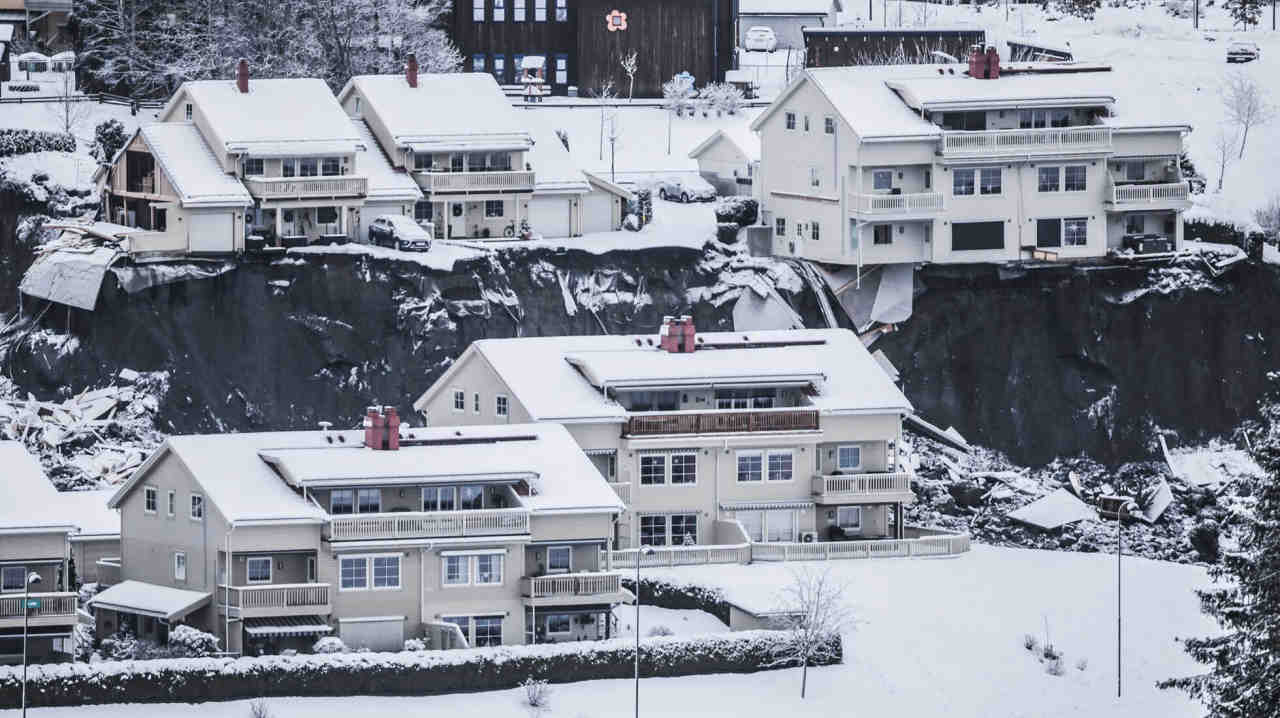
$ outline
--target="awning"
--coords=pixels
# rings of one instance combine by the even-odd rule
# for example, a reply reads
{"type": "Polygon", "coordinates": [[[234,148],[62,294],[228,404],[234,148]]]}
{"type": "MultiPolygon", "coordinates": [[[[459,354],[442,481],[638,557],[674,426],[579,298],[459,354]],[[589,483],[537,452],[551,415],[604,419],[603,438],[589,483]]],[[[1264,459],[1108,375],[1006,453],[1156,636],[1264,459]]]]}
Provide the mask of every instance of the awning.
{"type": "Polygon", "coordinates": [[[617,452],[617,449],[586,449],[584,453],[589,456],[616,456],[617,452]]]}
{"type": "Polygon", "coordinates": [[[748,502],[720,503],[720,509],[726,511],[767,510],[808,509],[815,507],[815,503],[811,501],[762,501],[758,502],[748,502]]]}
{"type": "Polygon", "coordinates": [[[333,629],[323,618],[317,615],[246,618],[243,622],[245,632],[252,637],[289,636],[307,636],[329,634],[333,629]]]}
{"type": "Polygon", "coordinates": [[[183,618],[211,601],[211,593],[186,590],[132,580],[126,580],[109,588],[93,597],[88,603],[92,607],[159,618],[170,621],[183,618]]]}

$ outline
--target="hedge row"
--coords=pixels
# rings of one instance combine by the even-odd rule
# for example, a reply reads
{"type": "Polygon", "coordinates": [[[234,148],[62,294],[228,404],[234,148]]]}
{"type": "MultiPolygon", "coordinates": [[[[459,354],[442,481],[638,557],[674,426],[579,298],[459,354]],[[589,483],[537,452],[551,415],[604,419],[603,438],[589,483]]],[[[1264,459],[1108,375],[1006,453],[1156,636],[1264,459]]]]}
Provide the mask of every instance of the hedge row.
{"type": "MultiPolygon", "coordinates": [[[[557,682],[626,678],[633,675],[634,645],[629,638],[608,641],[399,653],[364,653],[246,658],[204,658],[41,665],[29,668],[28,705],[40,707],[129,702],[196,702],[264,697],[377,695],[412,696],[512,689],[531,676],[557,682]]],[[[645,638],[641,651],[641,676],[666,677],[721,673],[746,673],[787,666],[775,664],[778,648],[788,640],[787,632],[752,631],[712,636],[645,638]]],[[[0,708],[14,708],[20,703],[21,668],[0,668],[0,708]]],[[[830,636],[832,659],[822,664],[839,663],[842,649],[839,634],[830,636]]]]}
{"type": "Polygon", "coordinates": [[[1196,239],[1208,242],[1244,246],[1245,232],[1233,223],[1221,221],[1187,220],[1184,224],[1184,238],[1189,239],[1196,239]]]}
{"type": "MultiPolygon", "coordinates": [[[[676,584],[663,580],[642,577],[640,582],[641,588],[641,603],[668,609],[683,610],[701,610],[714,615],[727,625],[730,621],[730,605],[719,590],[690,584],[676,584]]],[[[622,586],[635,593],[635,580],[623,577],[622,586]]]]}
{"type": "Polygon", "coordinates": [[[0,129],[0,157],[44,151],[55,151],[74,152],[76,148],[75,138],[71,134],[24,129],[0,129]]]}

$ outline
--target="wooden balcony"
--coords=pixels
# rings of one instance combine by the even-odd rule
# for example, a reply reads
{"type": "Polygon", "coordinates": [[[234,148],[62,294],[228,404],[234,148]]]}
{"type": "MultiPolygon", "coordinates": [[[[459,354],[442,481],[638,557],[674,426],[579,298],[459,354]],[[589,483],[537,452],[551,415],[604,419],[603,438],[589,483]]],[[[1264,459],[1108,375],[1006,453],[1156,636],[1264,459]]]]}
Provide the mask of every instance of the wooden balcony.
{"type": "Polygon", "coordinates": [[[640,414],[630,416],[625,424],[624,435],[633,437],[641,436],[806,431],[815,431],[819,429],[818,411],[811,409],[775,409],[771,410],[725,410],[713,412],[677,412],[662,414],[640,414]]]}
{"type": "Polygon", "coordinates": [[[411,512],[343,515],[330,517],[328,538],[333,541],[435,538],[529,534],[529,512],[522,508],[427,512],[411,512]]]}
{"type": "Polygon", "coordinates": [[[602,550],[600,560],[602,565],[608,565],[615,569],[634,569],[638,560],[641,567],[663,567],[736,563],[749,563],[751,559],[752,544],[744,543],[733,545],[652,546],[647,548],[652,551],[647,554],[638,549],[602,550]]]}
{"type": "Polygon", "coordinates": [[[302,583],[298,584],[274,584],[233,586],[219,585],[214,600],[218,603],[227,603],[230,616],[242,618],[306,615],[329,615],[332,611],[329,583],[302,583]]]}
{"type": "Polygon", "coordinates": [[[1099,152],[1108,152],[1112,150],[1112,132],[1110,127],[1097,126],[983,131],[947,131],[942,134],[941,151],[944,157],[978,157],[1099,152]]]}
{"type": "MultiPolygon", "coordinates": [[[[77,594],[73,592],[47,592],[43,593],[31,593],[24,599],[39,605],[27,608],[28,626],[35,627],[74,625],[77,620],[77,594]]],[[[0,596],[0,628],[20,628],[24,625],[23,612],[24,593],[11,593],[0,596]]]]}
{"type": "Polygon", "coordinates": [[[499,192],[533,191],[535,174],[528,171],[455,172],[415,171],[413,174],[421,188],[426,192],[472,192],[476,193],[499,192]]]}
{"type": "Polygon", "coordinates": [[[1161,209],[1159,208],[1174,209],[1188,208],[1190,204],[1190,190],[1187,181],[1146,184],[1128,184],[1112,183],[1107,202],[1118,210],[1161,209]]]}
{"type": "Polygon", "coordinates": [[[549,605],[578,605],[631,602],[635,596],[621,586],[620,575],[616,573],[572,573],[522,578],[522,596],[526,605],[542,606],[549,605]]]}
{"type": "Polygon", "coordinates": [[[624,504],[631,505],[631,483],[611,483],[608,484],[614,491],[622,501],[624,504]]]}
{"type": "Polygon", "coordinates": [[[910,485],[912,474],[908,472],[884,472],[882,473],[864,473],[814,476],[812,480],[812,492],[819,503],[833,504],[842,503],[913,503],[915,498],[910,485]]]}
{"type": "Polygon", "coordinates": [[[255,198],[271,200],[298,199],[327,199],[347,197],[363,197],[367,192],[367,177],[352,175],[289,177],[244,177],[242,181],[249,192],[255,198]]]}
{"type": "Polygon", "coordinates": [[[863,194],[851,193],[848,198],[848,205],[852,213],[869,217],[898,218],[918,216],[925,217],[932,216],[945,209],[943,195],[938,193],[886,194],[863,194]]]}

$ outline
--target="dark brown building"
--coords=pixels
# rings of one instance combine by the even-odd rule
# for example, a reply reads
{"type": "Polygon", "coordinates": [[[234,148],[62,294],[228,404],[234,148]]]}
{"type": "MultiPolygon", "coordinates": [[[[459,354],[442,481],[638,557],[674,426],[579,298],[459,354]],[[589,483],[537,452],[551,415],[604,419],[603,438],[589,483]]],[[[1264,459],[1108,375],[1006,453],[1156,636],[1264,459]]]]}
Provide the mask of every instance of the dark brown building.
{"type": "Polygon", "coordinates": [[[611,78],[622,95],[628,92],[628,81],[619,60],[634,49],[638,54],[639,65],[634,87],[635,97],[660,97],[662,84],[678,73],[688,71],[698,84],[723,80],[725,70],[732,68],[738,0],[453,0],[452,36],[464,58],[464,69],[493,73],[501,84],[513,84],[520,59],[527,54],[547,57],[547,79],[556,94],[565,94],[569,86],[576,86],[582,96],[589,94],[611,78]]]}
{"type": "Polygon", "coordinates": [[[907,64],[940,62],[933,53],[938,50],[964,62],[972,45],[985,45],[985,31],[978,28],[869,28],[838,27],[834,28],[804,28],[807,67],[837,67],[859,65],[907,64]]]}

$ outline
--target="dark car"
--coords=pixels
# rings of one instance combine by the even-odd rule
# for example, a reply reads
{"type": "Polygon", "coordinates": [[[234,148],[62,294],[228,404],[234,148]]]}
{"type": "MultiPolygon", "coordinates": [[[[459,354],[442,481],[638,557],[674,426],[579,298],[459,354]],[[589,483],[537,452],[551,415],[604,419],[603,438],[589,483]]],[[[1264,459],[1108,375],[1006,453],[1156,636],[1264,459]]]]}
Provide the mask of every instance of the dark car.
{"type": "Polygon", "coordinates": [[[385,215],[375,218],[371,223],[369,229],[369,239],[370,243],[407,251],[426,251],[430,249],[432,238],[432,229],[429,224],[426,229],[407,216],[399,215],[385,215]]]}

